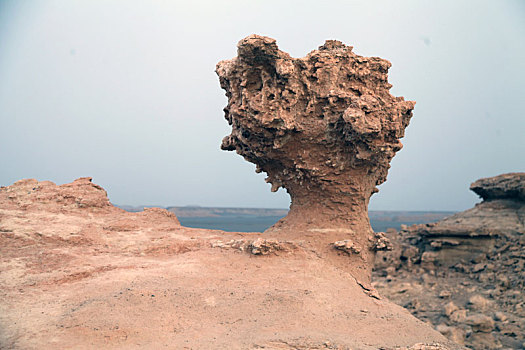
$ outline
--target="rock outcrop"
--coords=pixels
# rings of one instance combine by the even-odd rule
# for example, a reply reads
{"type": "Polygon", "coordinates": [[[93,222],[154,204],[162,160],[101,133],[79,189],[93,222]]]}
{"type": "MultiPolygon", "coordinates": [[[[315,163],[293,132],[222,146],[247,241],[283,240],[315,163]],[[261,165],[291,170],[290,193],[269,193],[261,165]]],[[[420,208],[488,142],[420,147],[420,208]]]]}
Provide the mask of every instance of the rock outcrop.
{"type": "Polygon", "coordinates": [[[397,303],[408,308],[419,318],[432,322],[438,330],[451,339],[475,349],[488,349],[503,348],[522,349],[525,345],[525,225],[525,202],[523,195],[525,188],[525,173],[514,173],[478,180],[471,185],[471,189],[482,197],[483,201],[473,208],[431,224],[407,226],[399,232],[391,231],[387,235],[394,246],[393,251],[379,254],[375,268],[375,285],[381,293],[397,303]]]}
{"type": "Polygon", "coordinates": [[[40,182],[34,179],[27,179],[21,180],[8,187],[0,187],[0,194],[6,197],[10,201],[6,201],[2,204],[15,207],[30,208],[46,207],[49,211],[55,209],[60,211],[77,209],[82,208],[96,208],[102,210],[110,210],[114,208],[110,203],[105,190],[101,187],[92,183],[92,178],[86,177],[80,178],[71,183],[58,186],[50,181],[44,181],[40,182]]]}
{"type": "Polygon", "coordinates": [[[480,179],[471,184],[470,189],[477,194],[484,200],[486,201],[502,199],[506,199],[525,202],[525,173],[509,173],[493,177],[480,179]]]}
{"type": "Polygon", "coordinates": [[[456,214],[435,223],[411,226],[405,230],[405,236],[412,236],[417,240],[421,250],[427,253],[426,258],[438,264],[451,266],[460,262],[470,261],[480,254],[490,254],[494,249],[496,242],[503,240],[512,240],[525,234],[525,173],[512,173],[478,180],[471,185],[470,189],[479,195],[484,200],[473,208],[456,214]]]}
{"type": "Polygon", "coordinates": [[[456,349],[443,336],[412,316],[404,309],[386,300],[371,297],[353,277],[334,266],[330,260],[321,258],[301,242],[266,238],[260,233],[239,233],[187,228],[180,226],[175,216],[164,209],[154,208],[132,213],[111,206],[103,189],[86,178],[59,187],[51,182],[23,180],[0,190],[0,348],[5,349],[280,349],[456,349]]]}
{"type": "Polygon", "coordinates": [[[282,187],[290,193],[291,203],[289,214],[267,231],[281,236],[302,237],[321,252],[329,243],[350,239],[360,252],[344,262],[361,279],[368,280],[374,255],[375,238],[370,227],[367,211],[369,198],[386,179],[390,161],[401,148],[400,139],[409,123],[415,103],[390,95],[387,74],[391,63],[378,57],[362,57],[352,52],[352,47],[335,40],[329,40],[303,58],[294,58],[278,49],[275,39],[252,34],[238,43],[238,57],[218,63],[216,71],[229,102],[224,110],[226,119],[232,127],[232,133],[223,139],[221,147],[225,150],[234,150],[247,160],[256,164],[258,172],[266,172],[273,192],[282,187]]]}

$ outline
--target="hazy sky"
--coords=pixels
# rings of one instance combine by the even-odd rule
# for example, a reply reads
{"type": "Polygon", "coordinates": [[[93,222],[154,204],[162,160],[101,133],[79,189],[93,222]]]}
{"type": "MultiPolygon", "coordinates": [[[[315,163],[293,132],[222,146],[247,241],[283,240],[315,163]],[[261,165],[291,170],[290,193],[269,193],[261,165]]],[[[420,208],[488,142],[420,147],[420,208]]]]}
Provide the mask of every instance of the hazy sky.
{"type": "Polygon", "coordinates": [[[83,176],[90,176],[107,190],[111,201],[116,204],[287,207],[290,199],[284,189],[272,194],[263,174],[255,174],[253,165],[234,153],[219,150],[221,139],[231,131],[221,112],[227,102],[214,71],[216,62],[236,56],[236,42],[253,33],[275,37],[280,48],[296,57],[302,57],[329,39],[338,39],[353,47],[356,54],[386,58],[392,62],[389,79],[393,86],[392,93],[417,102],[414,116],[403,140],[405,147],[394,159],[387,181],[371,201],[371,209],[406,210],[462,210],[470,207],[479,200],[467,187],[478,178],[525,169],[525,1],[390,1],[287,1],[283,0],[195,1],[0,1],[0,185],[6,186],[22,178],[49,180],[62,184],[83,176]]]}

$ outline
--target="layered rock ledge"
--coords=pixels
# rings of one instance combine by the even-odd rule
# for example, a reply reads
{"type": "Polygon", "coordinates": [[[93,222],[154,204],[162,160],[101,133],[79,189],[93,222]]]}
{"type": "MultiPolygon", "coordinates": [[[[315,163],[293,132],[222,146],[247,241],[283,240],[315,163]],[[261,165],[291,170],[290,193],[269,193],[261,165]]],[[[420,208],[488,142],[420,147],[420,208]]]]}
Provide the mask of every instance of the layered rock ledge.
{"type": "Polygon", "coordinates": [[[484,200],[473,208],[456,214],[435,223],[411,226],[405,229],[405,235],[412,236],[419,241],[422,250],[427,252],[425,259],[435,260],[439,264],[450,266],[460,262],[467,262],[481,254],[490,254],[495,244],[498,239],[515,239],[525,235],[525,173],[510,173],[488,178],[480,179],[471,184],[470,189],[480,196],[484,200]]]}
{"type": "Polygon", "coordinates": [[[525,173],[510,173],[475,181],[470,188],[484,199],[474,207],[434,223],[406,227],[399,232],[391,231],[387,235],[393,243],[394,249],[390,252],[381,252],[376,262],[374,284],[380,292],[400,305],[407,307],[416,316],[429,322],[450,339],[474,349],[494,349],[501,348],[522,349],[525,344],[525,265],[525,202],[523,195],[525,188],[525,173]]]}
{"type": "Polygon", "coordinates": [[[504,174],[493,177],[480,179],[471,184],[470,189],[477,194],[484,200],[487,201],[501,199],[506,199],[525,202],[525,173],[507,173],[509,174],[504,174]]]}

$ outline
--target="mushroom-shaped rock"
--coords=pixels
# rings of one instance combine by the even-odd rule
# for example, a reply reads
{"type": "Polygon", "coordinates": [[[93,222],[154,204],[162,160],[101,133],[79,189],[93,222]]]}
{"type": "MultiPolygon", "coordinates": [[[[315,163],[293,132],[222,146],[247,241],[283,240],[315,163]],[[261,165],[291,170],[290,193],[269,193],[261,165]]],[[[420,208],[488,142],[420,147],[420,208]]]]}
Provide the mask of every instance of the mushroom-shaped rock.
{"type": "Polygon", "coordinates": [[[253,34],[238,42],[238,57],[219,62],[216,69],[222,87],[226,92],[228,103],[224,110],[226,119],[232,127],[232,133],[223,139],[222,149],[235,151],[249,161],[256,164],[258,172],[265,171],[274,192],[283,186],[291,196],[290,213],[268,231],[282,235],[301,237],[320,247],[334,246],[328,243],[350,239],[361,252],[350,258],[368,276],[373,256],[374,239],[367,214],[368,199],[386,179],[390,161],[402,145],[399,141],[409,123],[415,103],[390,95],[387,73],[391,63],[381,58],[359,56],[352,52],[352,47],[335,40],[328,40],[320,47],[302,58],[293,58],[288,54],[279,50],[274,39],[253,34]]]}

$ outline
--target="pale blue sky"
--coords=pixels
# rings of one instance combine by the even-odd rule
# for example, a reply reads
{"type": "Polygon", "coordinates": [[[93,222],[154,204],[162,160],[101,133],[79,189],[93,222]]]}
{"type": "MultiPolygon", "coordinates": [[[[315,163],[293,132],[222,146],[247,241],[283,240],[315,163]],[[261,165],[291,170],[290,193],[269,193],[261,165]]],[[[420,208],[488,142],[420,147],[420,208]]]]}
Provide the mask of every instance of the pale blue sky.
{"type": "Polygon", "coordinates": [[[108,191],[111,201],[119,204],[287,207],[290,199],[284,190],[271,194],[262,174],[255,174],[253,166],[234,153],[221,151],[218,145],[230,129],[221,112],[227,102],[214,71],[217,61],[235,56],[237,40],[254,33],[275,37],[281,49],[299,58],[317,47],[327,39],[342,40],[361,55],[382,57],[391,61],[390,82],[394,85],[392,93],[418,102],[404,141],[405,147],[394,159],[387,181],[373,197],[370,209],[411,210],[461,210],[472,206],[478,200],[467,188],[477,178],[525,169],[525,1],[285,1],[281,0],[225,1],[0,1],[0,185],[8,185],[23,177],[65,183],[82,176],[91,176],[108,191]]]}

